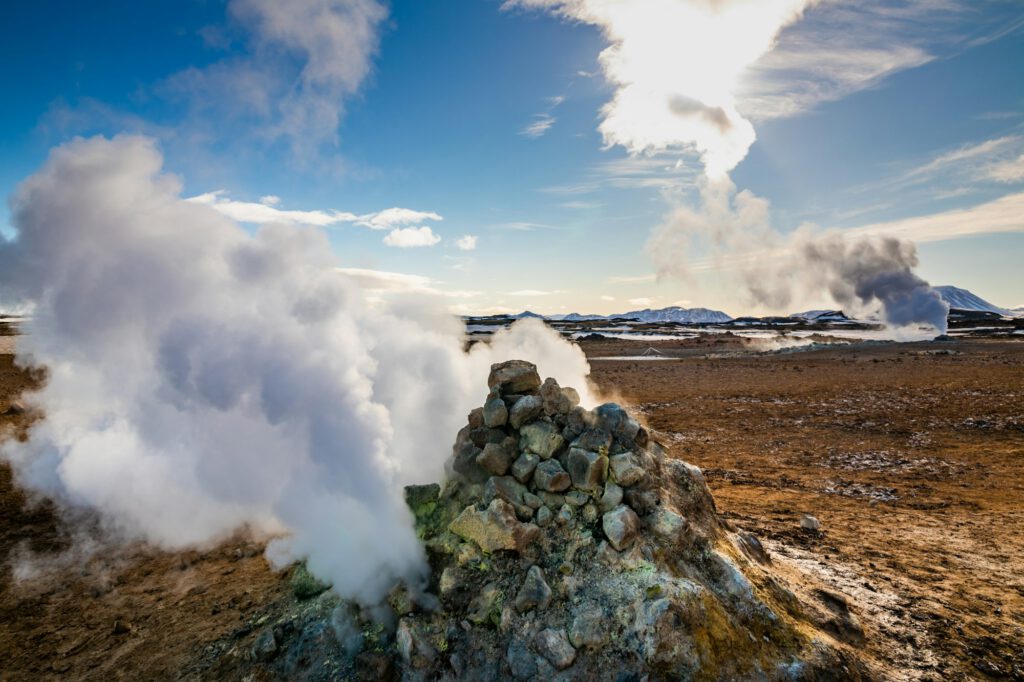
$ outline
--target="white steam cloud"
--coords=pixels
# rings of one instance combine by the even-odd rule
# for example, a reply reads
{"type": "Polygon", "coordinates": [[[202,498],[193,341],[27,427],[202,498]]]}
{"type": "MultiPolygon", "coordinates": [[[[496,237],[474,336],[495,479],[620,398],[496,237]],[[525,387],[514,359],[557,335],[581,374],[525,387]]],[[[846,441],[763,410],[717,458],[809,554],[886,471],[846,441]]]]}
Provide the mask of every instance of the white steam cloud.
{"type": "Polygon", "coordinates": [[[399,579],[415,580],[425,561],[400,494],[403,484],[440,479],[453,437],[469,409],[483,398],[490,363],[517,356],[537,363],[542,374],[579,388],[585,401],[592,401],[585,382],[589,369],[583,353],[537,322],[520,324],[465,353],[460,320],[434,311],[435,297],[409,294],[370,308],[355,280],[340,273],[320,230],[277,224],[264,225],[253,236],[211,207],[181,199],[179,180],[161,171],[162,159],[150,138],[78,139],[54,150],[41,170],[24,182],[10,200],[16,237],[0,244],[0,299],[35,304],[34,318],[18,349],[50,372],[45,386],[30,398],[46,413],[25,443],[6,441],[1,449],[23,486],[48,494],[67,506],[97,509],[108,530],[127,538],[142,538],[169,548],[212,542],[243,525],[285,534],[270,549],[278,561],[308,557],[308,566],[344,596],[373,604],[399,579]]]}
{"type": "Polygon", "coordinates": [[[546,9],[570,19],[599,27],[610,44],[599,56],[605,78],[616,87],[613,99],[603,108],[600,130],[608,146],[621,145],[632,153],[697,150],[710,178],[720,178],[734,168],[746,155],[756,136],[752,124],[737,111],[735,92],[742,72],[772,48],[778,33],[818,0],[569,0],[508,0],[503,6],[546,9]]]}
{"type": "Polygon", "coordinates": [[[912,243],[895,240],[848,239],[830,234],[819,242],[808,231],[788,240],[771,229],[768,202],[747,191],[737,192],[728,175],[746,156],[756,137],[753,125],[737,111],[736,96],[742,78],[757,61],[771,52],[782,29],[798,20],[821,0],[507,0],[504,6],[546,9],[568,19],[598,26],[610,44],[599,57],[605,77],[615,88],[613,99],[604,106],[599,128],[607,145],[622,145],[630,154],[697,152],[705,169],[699,182],[700,205],[694,208],[678,203],[678,192],[665,192],[677,205],[652,234],[647,246],[660,276],[684,273],[691,244],[696,238],[707,240],[715,253],[750,254],[759,249],[786,249],[785,263],[797,271],[758,266],[745,272],[750,295],[760,303],[790,300],[795,287],[824,284],[837,302],[860,310],[878,302],[886,319],[896,325],[927,321],[943,332],[947,323],[939,296],[910,270],[918,263],[912,243]]]}

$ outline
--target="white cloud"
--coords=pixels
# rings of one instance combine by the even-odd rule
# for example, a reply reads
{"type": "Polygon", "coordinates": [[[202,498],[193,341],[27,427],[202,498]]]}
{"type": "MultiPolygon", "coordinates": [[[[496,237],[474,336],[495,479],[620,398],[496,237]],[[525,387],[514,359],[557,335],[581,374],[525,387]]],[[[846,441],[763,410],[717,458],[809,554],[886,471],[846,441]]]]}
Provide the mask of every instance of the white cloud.
{"type": "Polygon", "coordinates": [[[379,45],[380,29],[389,14],[386,5],[378,0],[293,0],[285,4],[274,0],[230,0],[227,13],[248,32],[248,53],[230,57],[202,68],[191,68],[167,78],[161,89],[163,93],[189,103],[193,125],[205,127],[228,125],[251,132],[251,137],[267,143],[285,140],[297,157],[306,157],[324,146],[336,146],[346,101],[357,93],[370,72],[379,45]]]}
{"type": "Polygon", "coordinates": [[[282,210],[266,203],[246,202],[229,199],[223,189],[189,198],[187,201],[210,206],[220,213],[237,221],[256,224],[273,223],[282,223],[321,226],[330,226],[338,223],[355,221],[358,216],[347,212],[315,210],[282,210]]]}
{"type": "Polygon", "coordinates": [[[1024,181],[1024,152],[1014,159],[995,163],[985,168],[987,177],[992,180],[1003,183],[1014,183],[1024,181]]]}
{"type": "Polygon", "coordinates": [[[476,235],[463,235],[456,240],[455,244],[458,249],[464,251],[471,251],[476,249],[478,238],[476,235]]]}
{"type": "Polygon", "coordinates": [[[653,305],[655,301],[651,298],[647,297],[639,297],[635,298],[628,299],[628,303],[632,305],[643,307],[649,307],[653,305]]]}
{"type": "Polygon", "coordinates": [[[370,269],[338,267],[336,271],[355,281],[361,288],[378,293],[426,294],[440,296],[448,298],[473,298],[481,295],[481,291],[467,290],[446,290],[438,287],[439,282],[426,276],[370,269]]]}
{"type": "Polygon", "coordinates": [[[549,114],[539,114],[535,116],[534,120],[520,131],[521,135],[528,138],[535,139],[542,136],[553,126],[556,121],[554,117],[549,114]]]}
{"type": "Polygon", "coordinates": [[[442,216],[434,212],[415,210],[397,207],[393,207],[377,212],[359,216],[357,220],[358,224],[375,229],[390,229],[397,227],[421,223],[427,220],[438,221],[443,220],[442,216]]]}
{"type": "Polygon", "coordinates": [[[606,301],[611,302],[616,300],[616,298],[612,296],[604,295],[603,295],[599,298],[603,301],[606,301]]]}
{"type": "Polygon", "coordinates": [[[443,217],[439,213],[395,207],[376,212],[358,215],[353,213],[334,210],[286,210],[275,207],[280,203],[280,198],[272,195],[263,196],[258,203],[229,199],[225,190],[218,190],[188,198],[190,202],[204,204],[237,221],[253,224],[282,223],[308,225],[325,227],[343,223],[352,223],[372,229],[383,230],[422,222],[426,220],[441,221],[443,217]]]}
{"type": "Polygon", "coordinates": [[[1015,232],[1024,232],[1024,192],[1007,195],[992,201],[971,207],[894,221],[866,225],[844,231],[844,233],[898,237],[920,243],[949,240],[978,235],[1015,232]]]}
{"type": "Polygon", "coordinates": [[[755,63],[741,80],[739,110],[755,120],[792,116],[811,110],[823,103],[839,100],[853,93],[874,87],[893,75],[993,40],[1020,26],[1019,10],[1010,3],[985,3],[985,11],[979,11],[979,3],[966,0],[930,0],[920,1],[862,0],[858,2],[821,2],[813,5],[801,20],[780,33],[776,47],[755,63]]]}
{"type": "Polygon", "coordinates": [[[430,227],[426,226],[421,227],[395,228],[384,237],[383,242],[386,245],[401,248],[412,248],[433,246],[440,242],[441,238],[432,231],[430,227]]]}

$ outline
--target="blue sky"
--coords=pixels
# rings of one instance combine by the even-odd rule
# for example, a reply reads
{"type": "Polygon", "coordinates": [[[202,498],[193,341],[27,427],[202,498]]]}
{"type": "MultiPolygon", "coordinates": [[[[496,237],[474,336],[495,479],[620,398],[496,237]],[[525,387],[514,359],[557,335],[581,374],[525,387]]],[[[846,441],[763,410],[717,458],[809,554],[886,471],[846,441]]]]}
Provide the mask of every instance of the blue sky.
{"type": "MultiPolygon", "coordinates": [[[[665,148],[637,150],[635,139],[655,128],[644,117],[629,119],[608,135],[604,108],[625,86],[597,59],[631,17],[595,17],[584,0],[521,0],[514,8],[492,0],[398,1],[384,7],[375,0],[308,0],[274,11],[260,0],[135,3],[24,2],[8,8],[0,28],[0,86],[8,95],[0,116],[0,188],[6,196],[42,163],[51,148],[77,135],[140,133],[158,138],[167,169],[181,177],[186,198],[223,190],[205,201],[224,210],[229,199],[256,230],[263,208],[321,213],[339,261],[382,289],[406,287],[444,293],[456,313],[513,310],[609,312],[677,303],[721,308],[734,315],[771,310],[745,294],[731,253],[757,254],[759,231],[733,235],[724,251],[704,235],[666,273],[649,235],[676,207],[701,205],[701,177],[723,140],[658,138],[665,148]],[[326,38],[300,6],[342,17],[327,34],[327,53],[311,51],[326,38]],[[372,218],[392,206],[411,210],[402,219],[372,218]],[[307,90],[295,86],[312,71],[318,74],[307,90]],[[352,19],[353,10],[374,15],[371,20],[352,19]]],[[[731,131],[748,120],[757,137],[728,175],[735,188],[769,202],[772,233],[784,236],[806,223],[862,234],[893,234],[917,242],[921,275],[933,283],[961,285],[1002,306],[1024,305],[1024,82],[1024,6],[1017,2],[822,2],[775,0],[779,24],[770,47],[741,70],[727,97],[731,131]]],[[[657,65],[668,81],[703,87],[695,76],[716,71],[732,52],[710,45],[706,57],[667,50],[657,65]]],[[[827,304],[823,292],[806,291],[792,305],[827,304]]],[[[301,222],[318,220],[304,213],[278,217],[301,222]]],[[[3,213],[0,225],[11,236],[11,215],[3,213]]],[[[737,35],[736,53],[750,37],[737,35]]]]}

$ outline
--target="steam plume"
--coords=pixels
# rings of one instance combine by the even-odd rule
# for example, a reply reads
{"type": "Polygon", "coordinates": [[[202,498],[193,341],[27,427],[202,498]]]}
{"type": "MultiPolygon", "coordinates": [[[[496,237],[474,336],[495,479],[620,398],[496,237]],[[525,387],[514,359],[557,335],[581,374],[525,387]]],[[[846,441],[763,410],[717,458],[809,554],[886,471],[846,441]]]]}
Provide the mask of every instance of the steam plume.
{"type": "Polygon", "coordinates": [[[397,579],[415,580],[424,560],[399,491],[403,483],[440,479],[453,435],[481,394],[490,362],[514,356],[534,361],[545,375],[585,390],[588,366],[582,353],[539,323],[518,325],[468,354],[462,350],[462,322],[433,308],[427,299],[397,299],[387,308],[367,306],[355,281],[339,273],[324,234],[313,229],[268,224],[252,235],[212,208],[181,199],[179,180],[162,172],[162,157],[150,138],[78,139],[54,150],[43,168],[20,186],[10,201],[17,238],[0,244],[0,299],[35,304],[34,316],[19,349],[50,370],[47,384],[32,399],[45,413],[26,443],[5,442],[1,454],[12,463],[20,483],[70,506],[97,509],[110,532],[171,548],[214,541],[244,524],[286,534],[270,548],[278,561],[308,557],[309,567],[345,596],[371,604],[397,579]]]}

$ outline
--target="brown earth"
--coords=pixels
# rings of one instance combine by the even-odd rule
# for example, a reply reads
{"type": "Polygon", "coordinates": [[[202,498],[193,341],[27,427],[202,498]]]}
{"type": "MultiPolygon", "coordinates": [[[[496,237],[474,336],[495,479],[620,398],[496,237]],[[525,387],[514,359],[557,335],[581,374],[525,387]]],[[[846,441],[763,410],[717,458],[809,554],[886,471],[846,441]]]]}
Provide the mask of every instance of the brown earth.
{"type": "MultiPolygon", "coordinates": [[[[728,337],[648,344],[604,340],[584,342],[598,386],[639,410],[675,455],[704,467],[723,515],[735,526],[761,536],[781,570],[807,570],[849,599],[866,632],[864,650],[888,679],[1024,679],[1024,342],[983,340],[920,344],[860,344],[786,354],[750,354],[750,342],[728,337]],[[664,361],[598,360],[600,356],[634,355],[650,345],[679,359],[664,361]],[[821,531],[802,530],[798,521],[807,512],[821,520],[821,531]]],[[[215,668],[205,667],[221,650],[248,650],[257,627],[294,603],[285,574],[273,573],[260,554],[261,544],[241,537],[204,551],[170,554],[140,546],[117,550],[104,546],[92,520],[60,520],[46,502],[30,503],[2,465],[0,487],[0,680],[234,678],[237,671],[224,656],[215,668]]],[[[0,434],[22,438],[33,414],[4,414],[16,397],[42,379],[14,367],[11,355],[0,355],[0,434]]]]}

